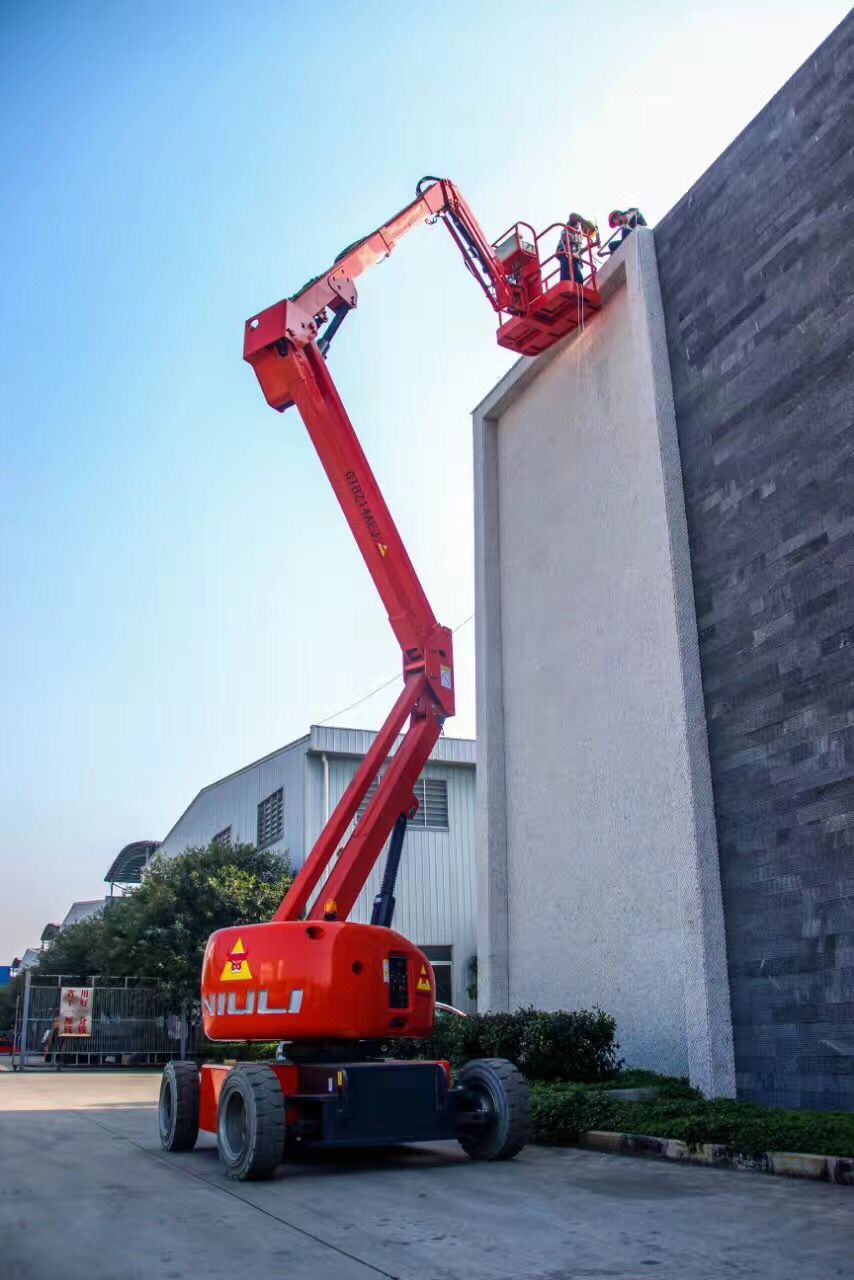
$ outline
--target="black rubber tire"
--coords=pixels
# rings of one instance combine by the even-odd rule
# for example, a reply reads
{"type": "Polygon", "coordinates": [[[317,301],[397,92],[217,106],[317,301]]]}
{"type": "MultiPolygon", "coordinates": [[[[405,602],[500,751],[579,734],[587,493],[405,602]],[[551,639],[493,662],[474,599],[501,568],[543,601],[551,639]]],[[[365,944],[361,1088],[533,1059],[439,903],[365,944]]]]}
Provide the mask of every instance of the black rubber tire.
{"type": "Polygon", "coordinates": [[[469,1158],[477,1160],[507,1160],[517,1156],[529,1139],[531,1110],[529,1089],[525,1079],[514,1064],[504,1058],[475,1059],[464,1065],[457,1079],[457,1085],[481,1098],[485,1108],[492,1114],[485,1124],[468,1132],[462,1127],[457,1139],[469,1158]]]}
{"type": "Polygon", "coordinates": [[[234,1066],[226,1078],[220,1094],[217,1119],[217,1144],[220,1158],[228,1177],[239,1181],[269,1178],[283,1157],[285,1138],[285,1112],[284,1099],[278,1078],[270,1066],[262,1063],[247,1063],[234,1066]]]}
{"type": "Polygon", "coordinates": [[[162,1075],[158,1111],[158,1123],[162,1148],[170,1152],[192,1150],[196,1144],[199,1128],[199,1095],[200,1091],[199,1072],[195,1063],[184,1061],[170,1061],[165,1067],[162,1075]]]}

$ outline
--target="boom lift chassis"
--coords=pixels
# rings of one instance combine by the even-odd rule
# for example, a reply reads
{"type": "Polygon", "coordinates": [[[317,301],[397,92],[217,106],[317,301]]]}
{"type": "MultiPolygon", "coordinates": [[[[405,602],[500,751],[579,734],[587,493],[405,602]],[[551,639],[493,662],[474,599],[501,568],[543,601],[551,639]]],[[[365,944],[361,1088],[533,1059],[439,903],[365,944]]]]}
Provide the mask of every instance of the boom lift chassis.
{"type": "Polygon", "coordinates": [[[199,1129],[215,1134],[226,1174],[240,1180],[269,1176],[288,1151],[313,1147],[382,1145],[456,1137],[474,1159],[507,1159],[526,1142],[529,1117],[528,1088],[514,1064],[496,1058],[468,1062],[453,1084],[447,1061],[397,1061],[386,1055],[390,1040],[431,1035],[435,1016],[434,978],[428,960],[415,946],[392,928],[395,879],[408,820],[417,810],[414,786],[455,704],[452,631],[437,622],[325,363],[332,339],[357,301],[356,280],[420,222],[442,220],[499,318],[499,344],[522,355],[538,355],[599,310],[591,235],[583,242],[584,284],[561,278],[559,259],[540,254],[544,238],[565,228],[558,223],[538,234],[521,222],[490,244],[458,189],[449,180],[424,178],[413,201],[379,229],[347,248],[326,272],[245,323],[244,357],[253,367],[267,402],[280,412],[296,405],[379,593],[402,652],[403,687],[390,713],[271,922],[219,930],[208,941],[202,975],[203,1026],[210,1040],[283,1042],[275,1062],[232,1066],[173,1061],[164,1070],[159,1109],[160,1142],[170,1152],[194,1147],[199,1129]],[[389,836],[384,879],[368,925],[349,922],[349,914],[389,836]],[[377,789],[354,827],[357,811],[376,780],[377,789]]]}

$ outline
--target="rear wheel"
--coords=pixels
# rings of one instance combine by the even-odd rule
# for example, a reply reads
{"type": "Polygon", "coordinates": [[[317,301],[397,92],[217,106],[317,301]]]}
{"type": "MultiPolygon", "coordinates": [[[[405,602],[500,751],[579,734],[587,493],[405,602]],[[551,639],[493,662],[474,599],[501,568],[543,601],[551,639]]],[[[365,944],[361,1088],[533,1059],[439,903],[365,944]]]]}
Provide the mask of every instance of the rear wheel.
{"type": "Polygon", "coordinates": [[[528,1141],[530,1126],[530,1096],[527,1083],[515,1065],[504,1059],[492,1058],[475,1060],[464,1065],[457,1080],[457,1087],[462,1093],[458,1124],[458,1139],[463,1149],[473,1160],[502,1160],[514,1158],[528,1141]]]}
{"type": "Polygon", "coordinates": [[[217,1142],[219,1154],[227,1175],[236,1180],[256,1180],[269,1177],[282,1159],[285,1134],[285,1113],[284,1100],[278,1078],[270,1066],[263,1064],[241,1064],[231,1069],[223,1085],[219,1100],[217,1119],[217,1142]]]}
{"type": "Polygon", "coordinates": [[[172,1061],[166,1064],[162,1075],[158,1111],[158,1120],[161,1144],[164,1149],[171,1152],[191,1150],[195,1145],[199,1128],[199,1073],[195,1063],[183,1061],[172,1061]]]}

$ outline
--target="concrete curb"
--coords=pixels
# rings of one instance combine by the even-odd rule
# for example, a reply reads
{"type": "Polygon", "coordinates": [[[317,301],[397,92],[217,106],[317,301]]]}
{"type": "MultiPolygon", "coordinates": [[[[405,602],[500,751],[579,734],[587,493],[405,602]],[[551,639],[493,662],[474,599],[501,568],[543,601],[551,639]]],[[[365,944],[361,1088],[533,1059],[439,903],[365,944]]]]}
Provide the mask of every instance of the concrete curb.
{"type": "Polygon", "coordinates": [[[741,1171],[758,1172],[781,1176],[826,1181],[837,1185],[854,1186],[854,1157],[840,1157],[788,1152],[768,1152],[752,1157],[735,1152],[725,1144],[701,1144],[694,1148],[680,1140],[663,1138],[640,1134],[606,1131],[587,1131],[580,1136],[580,1145],[588,1149],[614,1153],[639,1155],[701,1165],[732,1168],[741,1171]]]}

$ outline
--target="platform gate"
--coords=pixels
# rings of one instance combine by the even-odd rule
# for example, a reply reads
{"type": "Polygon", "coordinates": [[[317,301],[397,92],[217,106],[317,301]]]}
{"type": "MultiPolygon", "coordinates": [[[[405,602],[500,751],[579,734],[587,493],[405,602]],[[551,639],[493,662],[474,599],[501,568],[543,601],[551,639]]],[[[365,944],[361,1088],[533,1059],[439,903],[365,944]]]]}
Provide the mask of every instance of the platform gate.
{"type": "Polygon", "coordinates": [[[28,971],[18,1014],[13,1065],[19,1069],[34,1065],[65,1066],[131,1065],[154,1064],[185,1056],[187,1048],[187,1028],[184,1018],[173,1009],[174,1002],[155,980],[149,981],[94,976],[83,982],[67,975],[33,975],[28,971]],[[61,988],[87,986],[92,988],[90,1034],[86,1036],[63,1036],[58,1033],[61,988]]]}

